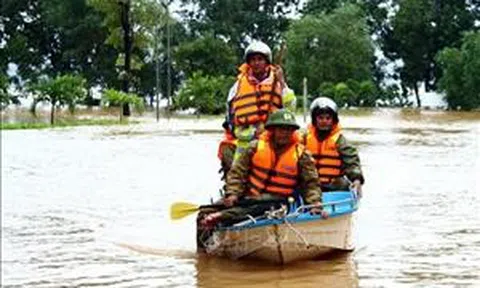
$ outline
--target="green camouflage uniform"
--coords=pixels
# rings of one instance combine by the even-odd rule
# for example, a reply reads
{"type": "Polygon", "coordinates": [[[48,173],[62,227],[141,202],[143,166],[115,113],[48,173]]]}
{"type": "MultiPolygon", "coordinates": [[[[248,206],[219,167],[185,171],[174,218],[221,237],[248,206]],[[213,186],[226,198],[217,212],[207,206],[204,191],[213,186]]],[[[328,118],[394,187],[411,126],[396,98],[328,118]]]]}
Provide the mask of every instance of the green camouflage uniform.
{"type": "Polygon", "coordinates": [[[229,170],[231,169],[236,149],[236,147],[232,145],[224,145],[220,148],[220,152],[222,156],[221,161],[221,167],[220,172],[222,172],[222,176],[221,180],[226,180],[226,176],[229,170]]]}
{"type": "MultiPolygon", "coordinates": [[[[258,141],[256,140],[251,142],[245,153],[242,153],[238,159],[236,159],[228,174],[225,198],[230,195],[235,195],[241,198],[246,196],[249,188],[248,183],[248,179],[251,163],[251,159],[256,150],[258,141]]],[[[305,150],[298,161],[299,171],[299,188],[298,190],[307,204],[310,204],[321,200],[321,191],[318,185],[318,176],[311,153],[305,150]]],[[[254,216],[260,215],[272,205],[270,204],[255,204],[247,207],[233,207],[222,211],[222,221],[233,222],[241,220],[248,214],[254,216]]],[[[280,200],[286,197],[269,193],[265,193],[261,195],[260,200],[272,199],[276,199],[280,200]]]]}
{"type": "MultiPolygon", "coordinates": [[[[364,177],[362,172],[360,159],[358,153],[357,149],[347,140],[343,134],[341,134],[336,142],[338,151],[343,165],[342,169],[344,173],[348,180],[343,177],[339,177],[333,180],[328,190],[349,190],[350,183],[358,179],[363,186],[364,181],[364,177]]],[[[306,135],[307,131],[303,130],[300,132],[302,135],[301,139],[306,139],[306,135]]]]}

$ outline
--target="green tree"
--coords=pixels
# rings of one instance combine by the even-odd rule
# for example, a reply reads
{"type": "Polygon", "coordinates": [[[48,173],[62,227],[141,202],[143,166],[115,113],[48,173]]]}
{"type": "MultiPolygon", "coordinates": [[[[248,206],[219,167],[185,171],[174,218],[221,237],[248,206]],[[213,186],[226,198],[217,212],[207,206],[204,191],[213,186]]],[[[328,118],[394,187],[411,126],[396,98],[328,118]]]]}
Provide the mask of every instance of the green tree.
{"type": "Polygon", "coordinates": [[[322,83],[318,91],[318,95],[329,97],[336,101],[340,107],[345,105],[352,106],[364,106],[371,107],[376,105],[376,100],[381,97],[380,93],[374,83],[370,80],[366,80],[359,82],[355,80],[349,79],[345,82],[340,82],[336,84],[329,82],[322,83]]]}
{"type": "Polygon", "coordinates": [[[424,78],[424,74],[429,64],[429,54],[433,46],[433,40],[434,28],[431,24],[433,20],[432,0],[405,0],[400,3],[400,8],[393,21],[391,35],[389,35],[392,39],[389,38],[387,55],[393,60],[402,58],[403,66],[400,70],[400,77],[402,82],[409,88],[414,90],[417,100],[417,107],[421,106],[420,98],[418,94],[419,84],[424,78]]]}
{"type": "Polygon", "coordinates": [[[446,98],[449,108],[455,108],[459,107],[466,110],[472,109],[480,107],[480,76],[477,71],[480,71],[480,32],[472,32],[466,34],[463,39],[463,43],[460,49],[456,48],[446,48],[439,53],[437,59],[443,71],[443,74],[440,80],[439,86],[442,91],[446,92],[446,98]]]}
{"type": "MultiPolygon", "coordinates": [[[[301,12],[305,15],[318,15],[323,13],[327,14],[332,13],[335,9],[349,5],[354,4],[361,8],[365,16],[366,22],[375,45],[381,48],[382,42],[381,40],[383,35],[387,32],[389,27],[388,16],[389,11],[394,10],[390,7],[395,5],[396,0],[316,0],[306,1],[301,12]]],[[[378,59],[376,56],[372,58],[373,79],[377,89],[380,89],[385,78],[387,76],[383,67],[387,64],[382,59],[378,59]]]]}
{"type": "MultiPolygon", "coordinates": [[[[144,104],[141,98],[137,95],[133,93],[127,93],[113,89],[108,89],[103,93],[102,100],[104,105],[125,107],[123,106],[128,105],[133,105],[137,112],[142,113],[144,109],[144,104]]],[[[119,115],[119,121],[122,121],[124,115],[122,110],[120,110],[119,115]]]]}
{"type": "Polygon", "coordinates": [[[195,5],[196,9],[193,11],[186,9],[182,16],[186,19],[188,27],[190,27],[193,35],[209,33],[213,33],[215,38],[220,37],[224,39],[235,48],[239,56],[243,55],[243,50],[251,39],[260,39],[273,47],[280,43],[281,34],[287,30],[289,23],[288,14],[293,12],[296,9],[298,0],[263,1],[253,0],[240,0],[236,1],[228,0],[182,0],[183,5],[195,5]]]}
{"type": "Polygon", "coordinates": [[[237,62],[237,58],[233,48],[222,40],[207,34],[207,35],[196,39],[190,42],[183,42],[178,48],[175,54],[175,60],[179,69],[183,71],[187,77],[192,76],[194,72],[200,72],[206,75],[216,76],[223,75],[233,75],[235,71],[235,66],[237,62]]]}
{"type": "Polygon", "coordinates": [[[81,73],[87,79],[89,88],[104,81],[114,72],[114,64],[111,60],[112,50],[103,44],[107,32],[99,27],[102,20],[101,15],[86,5],[84,0],[54,0],[46,1],[24,0],[3,0],[1,8],[0,25],[4,27],[4,33],[0,33],[0,41],[5,43],[2,53],[2,69],[6,69],[6,65],[13,63],[18,66],[18,74],[13,77],[13,83],[18,84],[17,89],[21,90],[23,82],[35,82],[41,76],[55,77],[57,75],[68,73],[81,73]]]}
{"type": "Polygon", "coordinates": [[[53,126],[55,122],[54,115],[55,117],[55,108],[67,105],[71,113],[74,113],[75,107],[78,103],[82,102],[86,96],[85,79],[79,76],[69,75],[64,75],[62,76],[58,76],[53,79],[41,79],[35,84],[29,86],[29,90],[34,96],[34,100],[32,106],[32,112],[35,113],[36,105],[41,102],[49,102],[51,105],[50,122],[53,126]]]}
{"type": "Polygon", "coordinates": [[[372,107],[376,105],[376,100],[379,98],[380,94],[377,87],[373,82],[369,80],[366,80],[359,83],[358,90],[355,90],[356,96],[357,96],[357,100],[355,104],[353,105],[360,106],[365,106],[372,107]]]}
{"type": "Polygon", "coordinates": [[[340,108],[348,104],[355,96],[354,92],[347,84],[343,82],[338,82],[334,87],[334,94],[333,99],[337,104],[340,108]]]}
{"type": "Polygon", "coordinates": [[[327,13],[327,14],[332,12],[336,9],[341,7],[349,3],[354,4],[358,1],[354,0],[311,0],[304,3],[302,10],[301,10],[303,14],[313,15],[316,14],[327,13]]]}
{"type": "Polygon", "coordinates": [[[474,24],[474,18],[465,1],[449,0],[400,0],[399,5],[399,10],[394,16],[391,29],[384,36],[384,51],[387,57],[392,60],[402,59],[403,65],[399,70],[400,78],[405,86],[414,90],[417,98],[417,106],[422,106],[418,95],[419,83],[423,82],[427,91],[435,88],[440,74],[435,61],[435,55],[443,48],[449,46],[458,47],[460,38],[463,32],[471,29],[474,24]]]}
{"type": "MultiPolygon", "coordinates": [[[[135,1],[127,0],[87,0],[88,4],[104,14],[105,18],[103,25],[110,33],[105,42],[115,48],[119,53],[116,63],[121,71],[119,75],[122,85],[122,89],[125,93],[129,93],[130,89],[130,85],[134,77],[132,70],[139,71],[144,63],[142,58],[143,50],[153,47],[152,43],[155,38],[156,18],[158,22],[167,18],[163,7],[154,1],[150,0],[139,0],[135,1]]],[[[124,116],[130,115],[129,106],[124,104],[123,110],[124,116]]]]}
{"type": "Polygon", "coordinates": [[[334,11],[330,14],[321,14],[317,16],[307,16],[293,23],[287,34],[288,53],[286,69],[288,73],[289,82],[296,91],[301,91],[300,83],[305,76],[308,80],[309,87],[318,87],[325,82],[338,83],[352,79],[358,81],[368,80],[372,78],[371,67],[371,61],[373,57],[373,49],[365,19],[360,9],[352,5],[348,5],[334,11]]]}
{"type": "MultiPolygon", "coordinates": [[[[104,20],[102,26],[108,28],[109,34],[106,43],[118,52],[117,65],[122,72],[123,90],[126,91],[125,80],[131,81],[129,91],[132,90],[137,94],[143,96],[150,95],[152,103],[153,99],[155,80],[156,61],[159,61],[160,75],[160,79],[168,79],[168,68],[171,72],[170,79],[171,87],[174,88],[179,85],[181,77],[175,67],[176,64],[168,58],[167,47],[168,36],[166,32],[167,28],[171,31],[170,36],[170,43],[172,52],[184,40],[186,32],[184,27],[167,14],[165,7],[161,5],[159,1],[153,0],[87,0],[89,4],[99,11],[104,14],[104,20]],[[127,2],[131,3],[129,13],[129,21],[131,29],[131,71],[125,72],[126,63],[125,50],[124,28],[121,21],[122,5],[127,2]]],[[[162,81],[161,89],[162,95],[168,95],[166,81],[162,81]]],[[[120,86],[108,86],[118,88],[120,86]]]]}
{"type": "Polygon", "coordinates": [[[0,73],[0,110],[4,109],[9,105],[13,103],[14,104],[18,104],[20,103],[18,97],[11,95],[8,91],[9,84],[8,77],[5,73],[0,73]]]}
{"type": "Polygon", "coordinates": [[[186,82],[183,88],[179,91],[179,95],[176,99],[175,106],[180,109],[184,109],[195,108],[197,113],[208,114],[219,114],[225,112],[225,96],[227,94],[230,87],[234,81],[234,77],[218,76],[216,77],[207,75],[205,76],[198,72],[195,72],[186,82]]]}

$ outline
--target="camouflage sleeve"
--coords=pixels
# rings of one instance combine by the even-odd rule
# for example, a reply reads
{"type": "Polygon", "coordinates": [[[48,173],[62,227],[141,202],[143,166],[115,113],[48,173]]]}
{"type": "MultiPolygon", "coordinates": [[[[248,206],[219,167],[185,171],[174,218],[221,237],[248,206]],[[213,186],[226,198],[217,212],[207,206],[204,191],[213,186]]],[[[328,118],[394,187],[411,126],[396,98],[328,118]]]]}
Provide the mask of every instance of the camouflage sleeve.
{"type": "Polygon", "coordinates": [[[226,187],[226,191],[225,196],[233,195],[237,195],[239,197],[244,196],[246,190],[246,186],[248,182],[248,176],[250,165],[251,157],[254,153],[257,145],[257,141],[252,141],[247,149],[234,161],[230,170],[227,176],[226,187]]]}
{"type": "Polygon", "coordinates": [[[231,168],[233,162],[235,151],[235,146],[233,145],[223,145],[220,147],[221,161],[221,165],[223,170],[225,171],[229,171],[231,168]]]}
{"type": "Polygon", "coordinates": [[[356,148],[349,143],[345,137],[342,134],[337,141],[338,146],[338,150],[344,164],[344,168],[345,174],[352,182],[357,179],[361,181],[362,185],[364,183],[364,179],[361,167],[360,159],[356,148]]]}
{"type": "Polygon", "coordinates": [[[310,204],[317,201],[321,201],[321,190],[318,184],[318,174],[315,166],[314,161],[309,151],[305,150],[301,156],[299,160],[299,185],[303,194],[303,198],[305,199],[306,203],[310,204]]]}
{"type": "Polygon", "coordinates": [[[306,144],[306,138],[308,131],[306,129],[302,128],[296,131],[296,132],[300,143],[304,145],[306,144]]]}

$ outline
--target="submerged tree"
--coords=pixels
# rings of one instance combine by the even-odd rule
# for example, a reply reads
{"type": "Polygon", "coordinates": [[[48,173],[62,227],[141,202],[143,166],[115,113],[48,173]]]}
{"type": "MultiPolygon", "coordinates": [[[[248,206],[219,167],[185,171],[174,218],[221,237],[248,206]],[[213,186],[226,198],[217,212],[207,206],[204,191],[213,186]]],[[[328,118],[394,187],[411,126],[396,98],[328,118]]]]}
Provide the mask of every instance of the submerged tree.
{"type": "Polygon", "coordinates": [[[437,59],[443,71],[443,74],[440,80],[440,89],[446,92],[446,100],[450,108],[461,108],[467,110],[480,107],[480,74],[478,73],[480,70],[480,32],[472,32],[465,35],[461,48],[446,48],[439,53],[437,59]]]}
{"type": "MultiPolygon", "coordinates": [[[[137,112],[142,113],[144,109],[144,105],[142,99],[137,95],[133,93],[126,93],[122,91],[118,91],[113,89],[109,89],[104,92],[102,101],[105,105],[116,106],[124,107],[126,105],[128,106],[133,105],[133,106],[137,112]]],[[[123,110],[120,110],[119,117],[120,123],[124,117],[123,110]]]]}
{"type": "Polygon", "coordinates": [[[41,102],[47,102],[51,104],[50,121],[51,125],[54,125],[55,121],[55,111],[56,107],[60,107],[67,105],[71,113],[73,113],[77,104],[85,99],[87,92],[85,88],[85,79],[79,76],[69,75],[65,75],[63,76],[58,76],[53,79],[41,79],[36,84],[30,85],[29,90],[34,96],[34,100],[31,108],[33,113],[35,113],[36,105],[41,102]]]}
{"type": "Polygon", "coordinates": [[[426,91],[434,89],[440,76],[440,71],[437,66],[435,57],[438,52],[445,47],[459,47],[462,33],[473,28],[474,22],[473,14],[465,1],[451,0],[399,0],[398,12],[393,16],[391,29],[383,35],[384,51],[387,57],[392,60],[402,60],[403,65],[400,70],[400,77],[406,86],[414,91],[417,98],[417,106],[422,106],[418,93],[420,83],[423,82],[426,91]]]}

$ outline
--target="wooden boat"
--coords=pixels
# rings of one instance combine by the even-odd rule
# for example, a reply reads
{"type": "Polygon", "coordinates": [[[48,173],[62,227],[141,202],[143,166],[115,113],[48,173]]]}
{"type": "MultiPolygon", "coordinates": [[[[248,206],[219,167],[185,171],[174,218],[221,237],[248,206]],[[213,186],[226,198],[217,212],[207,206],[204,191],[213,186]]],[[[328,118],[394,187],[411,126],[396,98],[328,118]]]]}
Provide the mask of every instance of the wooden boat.
{"type": "Polygon", "coordinates": [[[309,206],[295,203],[290,204],[289,210],[283,213],[279,209],[256,219],[253,218],[227,227],[220,227],[215,229],[205,244],[207,254],[229,257],[233,259],[250,258],[281,264],[302,260],[316,259],[326,253],[338,250],[350,251],[354,249],[352,233],[352,222],[354,213],[358,208],[359,202],[354,192],[346,191],[323,192],[324,209],[329,212],[329,218],[325,219],[318,215],[310,215],[309,206]]]}

